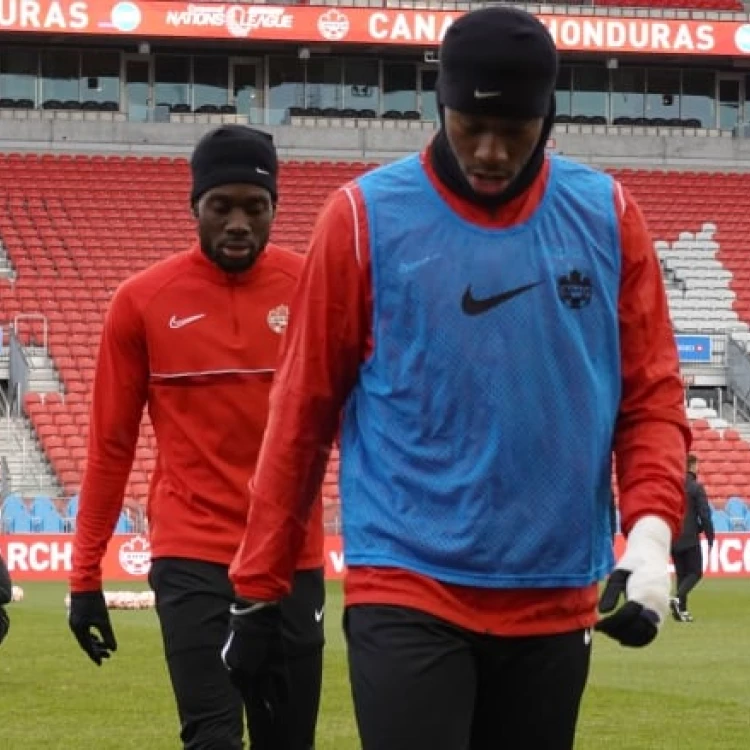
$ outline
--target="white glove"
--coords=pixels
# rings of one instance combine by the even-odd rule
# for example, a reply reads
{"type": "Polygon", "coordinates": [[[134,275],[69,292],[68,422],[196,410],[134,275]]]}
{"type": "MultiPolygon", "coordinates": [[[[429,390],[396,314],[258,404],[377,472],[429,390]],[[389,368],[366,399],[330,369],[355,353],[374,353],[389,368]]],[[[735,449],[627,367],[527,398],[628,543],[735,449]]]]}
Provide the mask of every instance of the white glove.
{"type": "Polygon", "coordinates": [[[599,612],[610,615],[597,623],[596,630],[605,633],[625,646],[643,646],[653,641],[667,613],[670,588],[669,561],[671,540],[671,531],[666,522],[657,516],[643,516],[633,527],[628,537],[626,550],[608,580],[599,603],[599,612]],[[614,611],[622,594],[625,594],[626,603],[622,607],[614,611]]]}

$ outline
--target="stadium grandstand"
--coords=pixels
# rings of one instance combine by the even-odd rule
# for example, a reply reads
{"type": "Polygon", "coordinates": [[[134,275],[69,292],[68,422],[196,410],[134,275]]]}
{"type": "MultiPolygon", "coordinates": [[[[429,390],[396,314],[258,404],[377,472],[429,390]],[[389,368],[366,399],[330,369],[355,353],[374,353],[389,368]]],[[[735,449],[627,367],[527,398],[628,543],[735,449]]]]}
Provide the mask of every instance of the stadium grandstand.
{"type": "MultiPolygon", "coordinates": [[[[192,242],[194,229],[188,206],[188,153],[202,132],[222,122],[251,123],[272,132],[283,160],[275,241],[303,252],[316,213],[330,191],[372,166],[424,147],[436,128],[436,46],[451,20],[478,3],[395,0],[316,1],[285,5],[147,0],[0,0],[0,489],[3,534],[60,533],[72,530],[86,449],[89,392],[103,315],[114,288],[132,273],[192,242]]],[[[663,268],[678,341],[694,444],[719,531],[750,531],[750,253],[750,14],[742,0],[584,0],[579,4],[521,5],[543,18],[563,55],[557,91],[557,125],[548,149],[608,169],[633,191],[645,210],[663,268]]],[[[145,419],[118,532],[142,531],[154,445],[149,422],[145,419]]],[[[334,455],[324,484],[328,530],[338,532],[337,460],[334,455]]]]}

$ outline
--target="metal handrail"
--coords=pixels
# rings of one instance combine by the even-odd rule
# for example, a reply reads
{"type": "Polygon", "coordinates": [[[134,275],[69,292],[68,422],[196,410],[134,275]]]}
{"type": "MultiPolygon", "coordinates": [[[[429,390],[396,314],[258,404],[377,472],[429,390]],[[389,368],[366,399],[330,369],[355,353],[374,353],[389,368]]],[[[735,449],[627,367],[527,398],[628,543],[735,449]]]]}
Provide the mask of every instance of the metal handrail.
{"type": "Polygon", "coordinates": [[[14,330],[17,337],[19,334],[19,321],[26,320],[41,320],[43,325],[43,349],[48,352],[48,343],[49,325],[47,317],[40,313],[23,313],[17,315],[14,320],[14,330]]]}

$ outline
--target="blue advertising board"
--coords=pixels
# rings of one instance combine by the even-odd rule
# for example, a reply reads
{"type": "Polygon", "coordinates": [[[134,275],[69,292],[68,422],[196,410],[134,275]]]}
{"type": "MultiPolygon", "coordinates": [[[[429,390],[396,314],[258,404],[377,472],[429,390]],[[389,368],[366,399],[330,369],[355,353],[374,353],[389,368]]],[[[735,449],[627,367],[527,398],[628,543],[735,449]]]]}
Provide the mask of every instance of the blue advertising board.
{"type": "Polygon", "coordinates": [[[676,339],[678,348],[680,362],[685,363],[710,363],[712,354],[712,342],[710,336],[676,335],[676,339]]]}

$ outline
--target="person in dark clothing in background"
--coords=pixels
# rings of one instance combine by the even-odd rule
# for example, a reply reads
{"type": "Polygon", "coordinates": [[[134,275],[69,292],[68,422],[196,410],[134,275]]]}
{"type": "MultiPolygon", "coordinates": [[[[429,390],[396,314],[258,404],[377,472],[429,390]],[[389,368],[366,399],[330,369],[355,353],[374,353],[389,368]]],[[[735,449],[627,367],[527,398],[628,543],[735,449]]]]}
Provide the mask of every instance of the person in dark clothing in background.
{"type": "Polygon", "coordinates": [[[709,504],[704,486],[697,479],[697,457],[691,454],[688,458],[688,464],[685,488],[686,494],[686,501],[682,532],[672,546],[672,556],[675,568],[677,589],[676,594],[669,602],[673,618],[679,622],[692,622],[693,618],[687,609],[687,596],[695,587],[703,576],[703,562],[699,536],[701,532],[705,534],[709,547],[713,546],[715,536],[709,504]]]}
{"type": "Polygon", "coordinates": [[[5,610],[4,605],[10,603],[12,599],[12,584],[8,569],[2,556],[0,554],[0,644],[4,640],[9,630],[9,618],[5,610]]]}

